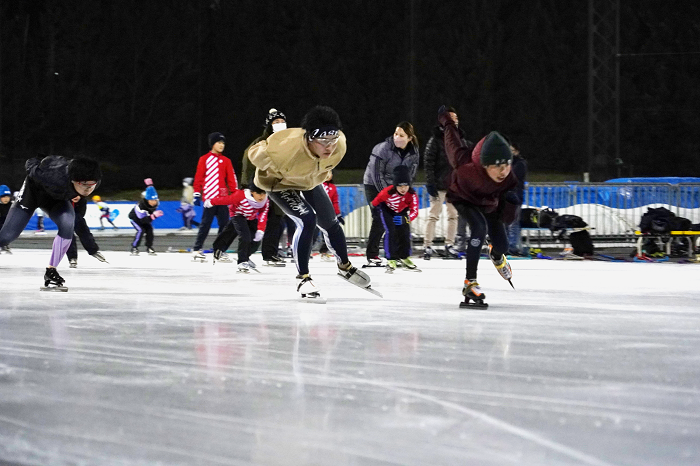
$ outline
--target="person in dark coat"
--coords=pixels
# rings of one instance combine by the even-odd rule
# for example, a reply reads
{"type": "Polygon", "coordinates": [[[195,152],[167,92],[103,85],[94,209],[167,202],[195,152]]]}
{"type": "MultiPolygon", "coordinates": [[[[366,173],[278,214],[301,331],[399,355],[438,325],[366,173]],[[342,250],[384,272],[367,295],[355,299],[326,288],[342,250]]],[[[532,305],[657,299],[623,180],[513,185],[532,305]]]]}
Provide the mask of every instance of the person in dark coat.
{"type": "MultiPolygon", "coordinates": [[[[266,264],[272,266],[284,266],[286,261],[279,256],[279,245],[281,234],[286,226],[288,230],[288,237],[292,237],[294,233],[294,223],[291,221],[285,222],[286,216],[280,207],[273,202],[270,206],[267,218],[267,224],[261,245],[262,257],[266,264]]],[[[261,136],[257,137],[244,151],[242,161],[242,169],[241,180],[249,186],[253,176],[254,176],[256,167],[250,163],[248,155],[250,148],[259,142],[266,139],[275,132],[283,130],[287,128],[287,118],[285,114],[275,108],[271,108],[268,112],[264,125],[264,129],[261,136]]]]}
{"type": "Polygon", "coordinates": [[[58,274],[56,268],[66,253],[73,238],[75,219],[75,213],[72,201],[76,196],[87,197],[93,193],[103,177],[98,163],[92,159],[80,157],[71,160],[60,156],[53,155],[45,157],[38,157],[27,160],[25,165],[27,176],[15,202],[11,208],[5,223],[0,232],[0,248],[8,245],[18,237],[24,229],[37,208],[43,209],[59,229],[53,243],[51,256],[44,277],[45,288],[59,288],[63,290],[64,279],[58,274]]]}
{"type": "Polygon", "coordinates": [[[528,170],[527,161],[523,158],[517,145],[511,140],[509,142],[511,151],[513,154],[512,171],[517,179],[517,186],[506,194],[506,201],[517,206],[514,215],[514,220],[506,226],[509,244],[508,254],[518,256],[523,255],[520,219],[520,214],[524,200],[525,184],[528,170]]]}
{"type": "MultiPolygon", "coordinates": [[[[444,147],[444,130],[442,126],[438,125],[433,128],[432,134],[426,146],[424,153],[424,168],[426,176],[426,189],[430,197],[430,208],[424,236],[424,259],[429,260],[436,252],[432,246],[437,222],[443,211],[442,206],[445,201],[452,171],[444,147]]],[[[447,229],[445,233],[445,257],[458,258],[458,251],[455,244],[455,239],[458,229],[458,214],[452,203],[448,201],[446,205],[447,221],[447,229]]],[[[460,138],[465,146],[473,148],[474,144],[466,139],[466,133],[460,128],[457,112],[453,107],[447,107],[448,112],[453,120],[459,132],[460,138]]],[[[467,224],[461,223],[459,230],[460,234],[464,236],[467,224]]]]}
{"type": "Polygon", "coordinates": [[[463,145],[456,126],[444,105],[438,112],[438,121],[444,128],[444,142],[448,159],[453,169],[447,199],[454,204],[459,214],[467,220],[471,234],[466,253],[466,278],[464,282],[463,295],[476,301],[483,301],[485,297],[477,281],[477,271],[481,250],[488,233],[490,241],[489,256],[503,278],[509,280],[513,276],[505,254],[509,248],[504,223],[510,223],[516,206],[505,201],[506,193],[517,185],[515,175],[511,172],[512,154],[508,143],[498,132],[493,131],[479,141],[472,151],[463,145]]]}
{"type": "Polygon", "coordinates": [[[379,246],[384,230],[379,211],[371,204],[379,192],[392,185],[394,169],[401,164],[409,168],[411,180],[413,183],[418,168],[419,160],[419,144],[412,124],[405,121],[398,124],[395,129],[394,134],[375,146],[372,151],[363,179],[366,199],[372,210],[372,222],[367,243],[366,255],[369,265],[380,266],[382,261],[379,257],[379,246]]]}

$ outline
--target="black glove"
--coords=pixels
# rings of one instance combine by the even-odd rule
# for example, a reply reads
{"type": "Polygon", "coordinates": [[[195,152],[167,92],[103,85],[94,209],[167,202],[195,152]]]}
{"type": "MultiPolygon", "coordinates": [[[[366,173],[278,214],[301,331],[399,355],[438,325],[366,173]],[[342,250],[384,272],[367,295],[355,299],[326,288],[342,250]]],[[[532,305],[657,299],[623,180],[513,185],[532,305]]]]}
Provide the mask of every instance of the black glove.
{"type": "Polygon", "coordinates": [[[345,223],[344,219],[342,215],[338,215],[337,218],[338,222],[342,225],[345,225],[345,223]]]}
{"type": "Polygon", "coordinates": [[[426,184],[425,186],[427,191],[430,196],[435,198],[438,197],[438,191],[437,187],[433,184],[426,184]]]}

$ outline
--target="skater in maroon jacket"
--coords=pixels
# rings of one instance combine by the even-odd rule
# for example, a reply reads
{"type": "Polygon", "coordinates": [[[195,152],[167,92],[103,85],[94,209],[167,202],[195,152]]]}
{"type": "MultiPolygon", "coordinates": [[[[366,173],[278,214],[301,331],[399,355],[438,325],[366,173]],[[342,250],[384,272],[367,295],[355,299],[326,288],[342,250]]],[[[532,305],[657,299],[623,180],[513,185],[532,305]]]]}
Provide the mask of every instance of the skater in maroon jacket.
{"type": "Polygon", "coordinates": [[[505,199],[505,193],[517,185],[517,179],[511,171],[512,155],[508,142],[495,130],[486,136],[471,151],[463,144],[456,125],[443,105],[438,112],[438,121],[445,128],[444,135],[445,148],[450,164],[454,168],[447,196],[448,200],[453,203],[459,214],[467,220],[471,234],[467,249],[466,274],[463,290],[466,305],[487,306],[484,302],[485,297],[477,281],[477,269],[481,250],[487,233],[490,241],[489,257],[502,277],[510,282],[512,271],[504,254],[508,249],[508,241],[504,224],[509,222],[517,206],[507,203],[505,199]],[[473,300],[475,304],[469,304],[469,300],[473,300]]]}

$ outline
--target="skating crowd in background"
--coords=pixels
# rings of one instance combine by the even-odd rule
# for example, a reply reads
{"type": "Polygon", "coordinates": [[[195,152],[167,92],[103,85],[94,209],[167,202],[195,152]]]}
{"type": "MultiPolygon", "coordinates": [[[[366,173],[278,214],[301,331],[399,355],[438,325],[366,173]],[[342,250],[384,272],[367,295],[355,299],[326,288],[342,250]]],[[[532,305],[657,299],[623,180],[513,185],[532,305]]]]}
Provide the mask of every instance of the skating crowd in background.
{"type": "MultiPolygon", "coordinates": [[[[184,178],[180,209],[184,229],[199,228],[193,248],[193,260],[206,261],[203,247],[215,217],[220,228],[213,244],[213,261],[231,262],[225,252],[238,237],[238,272],[260,271],[250,257],[261,246],[264,265],[286,266],[279,245],[284,226],[297,272],[297,291],[305,299],[320,299],[320,289],[311,276],[309,261],[315,238],[322,237],[321,256],[327,260],[336,259],[339,277],[372,293],[371,278],[350,263],[336,186],[332,183],[332,172],[346,154],[346,141],[339,115],[330,107],[316,106],[305,115],[299,128],[288,128],[285,114],[272,107],[265,118],[263,133],[246,148],[242,158],[242,185],[240,190],[231,160],[224,155],[226,137],[217,131],[208,136],[210,151],[199,158],[194,178],[184,178]],[[204,206],[201,222],[195,222],[195,204],[204,206]]],[[[430,198],[430,212],[424,236],[423,257],[426,261],[437,255],[455,259],[466,256],[466,273],[463,289],[466,306],[486,306],[477,275],[479,257],[488,235],[489,257],[503,278],[510,281],[512,272],[505,254],[521,254],[518,214],[522,203],[527,166],[516,147],[495,130],[482,138],[476,145],[467,139],[454,108],[440,107],[437,122],[425,149],[426,189],[430,198]],[[443,203],[448,217],[444,251],[434,249],[435,225],[443,212],[443,203]]],[[[27,160],[27,178],[14,200],[8,186],[0,185],[0,251],[10,253],[9,244],[20,235],[34,212],[45,213],[59,226],[44,279],[44,288],[65,290],[64,281],[55,268],[67,253],[71,267],[77,267],[77,238],[89,254],[106,263],[85,221],[87,198],[103,179],[98,163],[91,159],[50,156],[27,160]]],[[[372,212],[372,222],[367,242],[365,267],[384,267],[388,274],[399,268],[420,271],[412,260],[410,224],[418,217],[418,196],[413,186],[420,158],[419,144],[413,125],[404,120],[396,125],[394,133],[372,149],[363,178],[365,195],[372,212]],[[382,237],[386,262],[378,256],[382,237]]],[[[148,177],[141,201],[127,214],[136,233],[131,244],[131,255],[137,255],[144,236],[147,253],[155,255],[153,222],[163,215],[152,179],[148,177]]],[[[113,220],[117,213],[96,194],[91,198],[100,211],[100,230],[106,221],[117,230],[113,220]]],[[[40,222],[36,231],[44,231],[40,222]]]]}

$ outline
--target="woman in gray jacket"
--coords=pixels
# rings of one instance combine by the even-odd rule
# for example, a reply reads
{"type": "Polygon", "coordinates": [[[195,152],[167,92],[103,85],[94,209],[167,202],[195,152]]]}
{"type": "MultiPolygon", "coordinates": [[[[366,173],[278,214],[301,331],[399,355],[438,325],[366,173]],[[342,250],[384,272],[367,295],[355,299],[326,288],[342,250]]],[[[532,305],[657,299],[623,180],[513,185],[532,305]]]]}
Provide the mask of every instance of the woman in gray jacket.
{"type": "Polygon", "coordinates": [[[403,121],[396,126],[394,134],[375,146],[372,151],[368,165],[364,174],[363,181],[367,202],[372,210],[372,222],[367,243],[366,255],[369,266],[381,266],[382,262],[379,256],[379,246],[384,230],[378,210],[371,206],[371,202],[381,190],[392,184],[393,172],[397,166],[404,165],[409,168],[412,182],[414,181],[419,162],[419,145],[413,125],[407,121],[403,121]]]}

